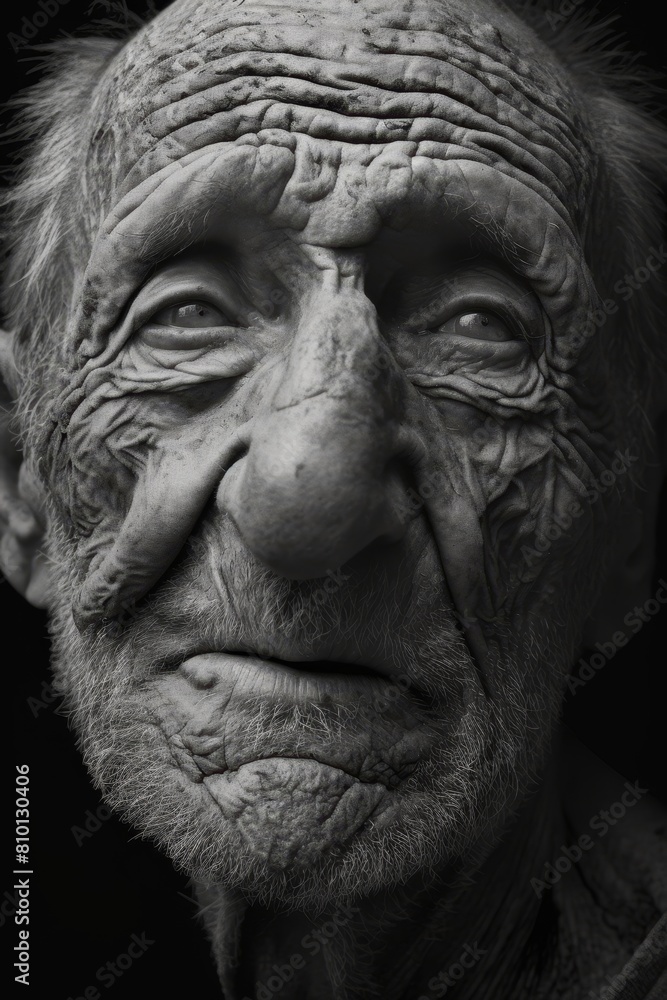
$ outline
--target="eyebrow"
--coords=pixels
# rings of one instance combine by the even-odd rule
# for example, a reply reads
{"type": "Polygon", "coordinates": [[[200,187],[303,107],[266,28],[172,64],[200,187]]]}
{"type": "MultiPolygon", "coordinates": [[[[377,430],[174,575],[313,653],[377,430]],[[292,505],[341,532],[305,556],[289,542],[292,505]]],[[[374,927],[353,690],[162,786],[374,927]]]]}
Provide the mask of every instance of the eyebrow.
{"type": "MultiPolygon", "coordinates": [[[[257,184],[247,184],[250,148],[260,160],[262,147],[254,135],[247,143],[217,144],[166,167],[128,193],[110,213],[92,251],[84,279],[84,312],[77,319],[78,344],[85,345],[82,353],[90,358],[103,351],[110,331],[129,298],[155,268],[183,250],[210,240],[210,222],[214,216],[224,230],[226,206],[230,206],[229,230],[233,246],[233,218],[272,216],[271,227],[290,229],[290,213],[280,216],[279,200],[293,173],[293,155],[290,149],[265,164],[265,174],[258,173],[257,184]]],[[[440,158],[412,155],[414,181],[407,196],[393,201],[380,184],[380,194],[356,205],[354,224],[364,211],[375,220],[376,234],[400,214],[408,212],[412,228],[432,232],[452,219],[493,255],[501,259],[533,286],[544,278],[542,292],[548,296],[550,283],[558,290],[563,281],[554,281],[549,270],[573,274],[579,301],[587,301],[589,290],[576,274],[581,268],[583,253],[568,222],[566,210],[552,194],[550,201],[516,177],[474,160],[440,158]],[[537,240],[526,223],[538,219],[537,240]]]]}

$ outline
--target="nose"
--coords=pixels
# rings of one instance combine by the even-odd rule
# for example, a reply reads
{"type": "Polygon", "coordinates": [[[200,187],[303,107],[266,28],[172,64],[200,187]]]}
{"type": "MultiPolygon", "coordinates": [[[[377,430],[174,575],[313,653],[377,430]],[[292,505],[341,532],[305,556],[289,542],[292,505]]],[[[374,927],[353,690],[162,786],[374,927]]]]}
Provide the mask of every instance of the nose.
{"type": "Polygon", "coordinates": [[[247,453],[225,474],[218,495],[219,504],[230,514],[250,551],[268,567],[285,578],[300,579],[322,577],[327,569],[338,567],[375,541],[397,541],[405,529],[401,500],[407,488],[407,469],[415,450],[403,426],[403,380],[380,334],[375,310],[364,293],[359,279],[328,278],[308,300],[272,398],[253,425],[247,453]]]}

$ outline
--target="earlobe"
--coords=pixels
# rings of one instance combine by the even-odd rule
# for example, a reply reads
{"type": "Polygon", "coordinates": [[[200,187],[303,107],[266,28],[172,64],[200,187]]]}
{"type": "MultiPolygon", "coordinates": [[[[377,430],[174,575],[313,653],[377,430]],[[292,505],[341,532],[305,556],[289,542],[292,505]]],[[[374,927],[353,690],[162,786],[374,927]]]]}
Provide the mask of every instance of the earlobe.
{"type": "Polygon", "coordinates": [[[12,335],[0,330],[0,373],[2,377],[0,404],[0,569],[10,584],[35,606],[43,608],[48,607],[50,585],[48,563],[43,551],[44,527],[38,490],[27,472],[11,426],[13,402],[18,389],[18,377],[13,356],[12,335]]]}

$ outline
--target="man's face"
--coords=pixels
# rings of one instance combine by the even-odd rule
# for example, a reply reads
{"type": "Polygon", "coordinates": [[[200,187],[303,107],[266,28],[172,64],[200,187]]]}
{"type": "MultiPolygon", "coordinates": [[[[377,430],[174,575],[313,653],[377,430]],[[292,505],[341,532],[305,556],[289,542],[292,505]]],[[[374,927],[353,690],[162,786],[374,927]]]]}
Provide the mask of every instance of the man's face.
{"type": "Polygon", "coordinates": [[[465,868],[493,842],[541,763],[556,721],[564,683],[602,572],[598,525],[613,536],[613,510],[586,506],[586,489],[613,460],[614,438],[598,433],[605,420],[593,343],[576,334],[597,302],[581,248],[590,183],[572,99],[541,49],[524,65],[516,54],[538,44],[492,7],[424,4],[416,11],[347,3],[304,7],[250,2],[240,6],[176,4],[127,47],[103,80],[94,137],[114,163],[107,218],[92,246],[70,333],[66,375],[49,412],[57,414],[46,457],[52,490],[50,554],[59,576],[52,616],[56,673],[69,695],[90,768],[111,802],[197,877],[301,905],[385,888],[435,865],[465,868]],[[554,537],[549,551],[535,549],[535,538],[554,537]]]}

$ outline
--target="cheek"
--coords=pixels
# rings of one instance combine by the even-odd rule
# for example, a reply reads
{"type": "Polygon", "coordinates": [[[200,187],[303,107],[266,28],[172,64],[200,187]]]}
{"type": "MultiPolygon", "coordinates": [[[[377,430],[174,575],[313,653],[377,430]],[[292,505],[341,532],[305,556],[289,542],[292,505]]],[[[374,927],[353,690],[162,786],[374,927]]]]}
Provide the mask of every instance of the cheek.
{"type": "Polygon", "coordinates": [[[515,606],[520,613],[522,604],[535,611],[552,603],[554,582],[567,593],[567,579],[578,575],[580,583],[593,570],[596,538],[595,510],[588,500],[589,487],[596,474],[573,450],[569,441],[539,427],[511,424],[498,432],[487,450],[482,450],[479,460],[479,480],[487,485],[482,518],[485,572],[493,583],[494,601],[498,614],[510,615],[515,606]]]}
{"type": "Polygon", "coordinates": [[[136,484],[145,469],[150,446],[155,438],[155,431],[148,421],[140,419],[138,400],[108,400],[98,396],[84,411],[75,413],[70,422],[67,434],[67,446],[70,472],[66,482],[58,478],[53,485],[74,526],[79,539],[79,556],[82,567],[87,568],[96,555],[111,544],[128,511],[136,484]]]}
{"type": "MultiPolygon", "coordinates": [[[[74,525],[77,536],[77,567],[80,589],[72,610],[79,627],[124,613],[151,589],[179,554],[237,449],[234,436],[235,419],[225,421],[209,398],[198,407],[196,399],[135,396],[110,400],[101,392],[93,395],[72,419],[68,430],[69,478],[53,485],[60,493],[67,520],[74,525]]],[[[224,386],[214,390],[224,394],[224,386]]]]}
{"type": "Polygon", "coordinates": [[[602,573],[600,536],[614,505],[613,491],[595,492],[606,465],[583,442],[590,438],[583,427],[561,426],[528,415],[524,418],[484,415],[463,404],[441,402],[438,407],[439,429],[431,454],[437,456],[426,500],[450,588],[463,625],[475,623],[487,637],[507,653],[522,644],[522,637],[547,627],[549,621],[561,621],[567,638],[565,657],[571,656],[602,573]]]}

